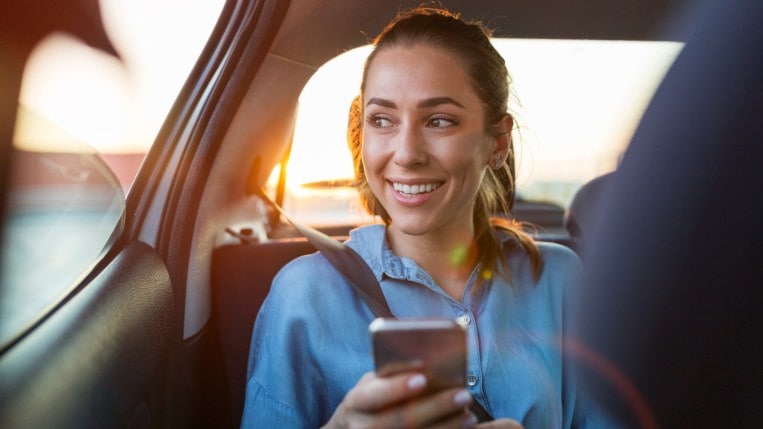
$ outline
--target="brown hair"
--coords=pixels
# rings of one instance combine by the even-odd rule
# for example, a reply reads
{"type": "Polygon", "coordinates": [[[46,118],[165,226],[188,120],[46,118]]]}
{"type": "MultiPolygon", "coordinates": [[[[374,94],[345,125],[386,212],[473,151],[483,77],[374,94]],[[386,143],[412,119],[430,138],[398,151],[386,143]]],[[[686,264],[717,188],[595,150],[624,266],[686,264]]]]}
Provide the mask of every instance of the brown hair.
{"type": "MultiPolygon", "coordinates": [[[[373,40],[374,49],[366,60],[361,86],[361,95],[365,88],[366,77],[370,66],[378,52],[390,47],[425,44],[445,49],[457,56],[471,80],[472,85],[485,107],[486,115],[486,131],[495,136],[507,130],[497,130],[497,124],[507,114],[510,78],[504,60],[490,42],[491,32],[479,22],[464,22],[459,16],[441,8],[421,6],[401,13],[373,40]]],[[[538,277],[542,268],[542,260],[537,245],[533,239],[523,231],[520,224],[504,217],[494,217],[499,213],[509,214],[515,187],[513,146],[511,145],[506,163],[498,170],[488,169],[477,195],[473,217],[478,258],[483,268],[483,277],[490,276],[497,262],[503,259],[496,229],[508,232],[513,238],[514,245],[520,247],[530,256],[534,275],[538,277]]],[[[348,128],[348,142],[352,155],[356,181],[362,204],[370,214],[377,215],[388,225],[392,220],[371,190],[365,177],[362,159],[362,139],[363,115],[362,96],[358,95],[351,104],[348,128]]]]}

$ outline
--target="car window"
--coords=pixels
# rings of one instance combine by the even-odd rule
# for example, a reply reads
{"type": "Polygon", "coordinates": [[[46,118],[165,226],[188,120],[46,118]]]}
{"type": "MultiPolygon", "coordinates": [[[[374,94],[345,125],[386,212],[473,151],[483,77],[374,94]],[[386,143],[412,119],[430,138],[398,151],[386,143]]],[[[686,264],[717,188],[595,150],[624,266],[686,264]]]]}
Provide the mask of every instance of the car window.
{"type": "Polygon", "coordinates": [[[81,280],[107,250],[122,229],[125,198],[141,164],[177,94],[209,35],[222,8],[223,0],[189,3],[181,0],[137,1],[101,0],[105,28],[119,54],[119,59],[89,47],[77,39],[54,33],[35,48],[25,67],[12,149],[12,166],[0,265],[0,342],[6,341],[81,280]],[[177,19],[177,10],[183,10],[183,19],[177,19]]]}
{"type": "MultiPolygon", "coordinates": [[[[566,209],[581,185],[595,177],[614,170],[660,80],[683,45],[676,42],[503,39],[494,39],[494,44],[507,61],[514,91],[509,108],[518,125],[513,136],[517,152],[518,196],[526,200],[552,203],[566,209]]],[[[346,145],[347,114],[351,99],[358,94],[363,63],[371,47],[362,47],[345,53],[328,62],[315,73],[302,92],[291,153],[287,168],[284,207],[300,221],[318,226],[358,224],[374,221],[359,209],[356,191],[349,185],[353,174],[350,154],[346,145]]],[[[271,178],[271,185],[277,180],[277,170],[271,178]]]]}

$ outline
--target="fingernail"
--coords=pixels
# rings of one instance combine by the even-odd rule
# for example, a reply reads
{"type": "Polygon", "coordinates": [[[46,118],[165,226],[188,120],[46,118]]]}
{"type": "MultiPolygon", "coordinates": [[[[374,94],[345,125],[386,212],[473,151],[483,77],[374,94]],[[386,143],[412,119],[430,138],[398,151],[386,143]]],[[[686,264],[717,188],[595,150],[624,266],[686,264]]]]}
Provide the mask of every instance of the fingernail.
{"type": "Polygon", "coordinates": [[[465,428],[471,428],[478,423],[478,419],[477,418],[474,414],[470,413],[469,413],[467,417],[463,419],[462,426],[465,428]]]}
{"type": "Polygon", "coordinates": [[[411,390],[418,390],[422,388],[426,385],[426,380],[425,376],[421,374],[417,374],[412,377],[408,380],[407,385],[411,390]]]}
{"type": "Polygon", "coordinates": [[[470,393],[466,390],[462,390],[458,392],[458,393],[454,395],[453,399],[455,404],[459,406],[464,406],[468,405],[472,402],[472,398],[470,393]]]}

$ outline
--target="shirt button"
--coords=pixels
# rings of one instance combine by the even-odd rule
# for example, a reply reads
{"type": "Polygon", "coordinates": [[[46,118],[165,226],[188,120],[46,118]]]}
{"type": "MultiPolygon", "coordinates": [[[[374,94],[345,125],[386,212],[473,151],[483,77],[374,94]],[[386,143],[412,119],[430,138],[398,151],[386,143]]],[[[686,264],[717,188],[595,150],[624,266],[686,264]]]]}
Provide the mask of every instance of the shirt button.
{"type": "Polygon", "coordinates": [[[466,381],[468,386],[471,387],[475,386],[477,383],[477,376],[472,373],[469,373],[468,372],[466,381]]]}
{"type": "Polygon", "coordinates": [[[457,318],[457,323],[462,326],[467,328],[471,321],[471,318],[467,315],[462,315],[457,318]]]}

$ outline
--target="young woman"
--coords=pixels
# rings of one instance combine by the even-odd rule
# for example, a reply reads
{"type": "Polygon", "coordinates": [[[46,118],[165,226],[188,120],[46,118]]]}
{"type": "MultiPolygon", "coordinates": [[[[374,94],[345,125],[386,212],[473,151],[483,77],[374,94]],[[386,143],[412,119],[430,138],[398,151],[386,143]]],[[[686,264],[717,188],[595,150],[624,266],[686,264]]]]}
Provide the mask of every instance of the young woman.
{"type": "Polygon", "coordinates": [[[412,372],[384,378],[374,375],[368,330],[373,314],[345,280],[320,253],[296,259],[280,271],[256,320],[250,355],[246,402],[242,427],[407,427],[456,427],[507,428],[552,428],[584,426],[594,421],[581,408],[562,353],[569,288],[581,265],[573,252],[559,245],[536,243],[517,226],[493,214],[507,211],[506,195],[513,193],[512,117],[507,113],[509,78],[504,61],[489,42],[489,34],[479,23],[468,23],[442,9],[420,8],[399,15],[377,38],[364,70],[361,93],[354,104],[348,133],[362,202],[385,223],[353,229],[347,244],[359,253],[375,273],[393,314],[400,318],[457,318],[467,325],[468,353],[467,386],[424,396],[418,394],[428,383],[422,374],[412,372]],[[478,425],[468,406],[476,400],[497,420],[478,425]]]}

